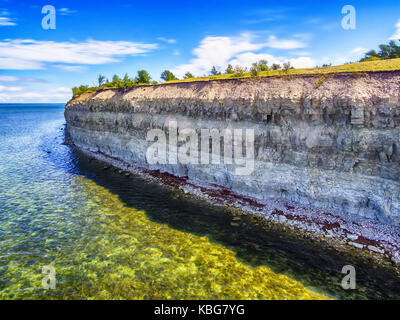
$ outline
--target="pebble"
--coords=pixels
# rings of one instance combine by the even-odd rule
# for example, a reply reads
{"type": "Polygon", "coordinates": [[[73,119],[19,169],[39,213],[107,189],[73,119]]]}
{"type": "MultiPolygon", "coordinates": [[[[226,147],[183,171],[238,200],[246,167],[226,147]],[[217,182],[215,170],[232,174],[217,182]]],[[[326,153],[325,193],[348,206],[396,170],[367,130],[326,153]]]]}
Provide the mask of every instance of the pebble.
{"type": "Polygon", "coordinates": [[[371,251],[382,254],[384,254],[385,251],[384,250],[374,246],[370,245],[369,244],[367,248],[371,251]]]}
{"type": "Polygon", "coordinates": [[[283,223],[287,221],[287,218],[285,216],[281,215],[279,217],[279,221],[283,223]]]}
{"type": "Polygon", "coordinates": [[[396,264],[400,264],[400,254],[399,252],[395,252],[392,256],[391,258],[392,262],[394,262],[396,264]]]}
{"type": "Polygon", "coordinates": [[[358,235],[352,234],[350,234],[350,233],[346,235],[347,238],[351,240],[357,240],[358,239],[358,235]]]}
{"type": "Polygon", "coordinates": [[[365,246],[364,245],[359,243],[353,242],[349,242],[348,244],[360,249],[361,249],[365,246]]]}

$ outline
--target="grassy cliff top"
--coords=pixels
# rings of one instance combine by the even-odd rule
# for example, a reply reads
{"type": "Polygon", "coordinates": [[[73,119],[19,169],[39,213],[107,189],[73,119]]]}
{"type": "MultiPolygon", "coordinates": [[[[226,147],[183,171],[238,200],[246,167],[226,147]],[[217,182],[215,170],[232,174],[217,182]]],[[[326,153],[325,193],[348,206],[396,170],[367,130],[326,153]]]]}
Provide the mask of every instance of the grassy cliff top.
{"type": "MultiPolygon", "coordinates": [[[[380,60],[346,64],[342,65],[312,68],[296,69],[291,69],[287,71],[279,70],[272,70],[261,72],[260,71],[259,76],[255,77],[250,73],[245,73],[240,75],[234,74],[225,74],[216,76],[198,77],[187,79],[170,81],[158,84],[153,86],[162,86],[166,84],[182,83],[191,82],[235,79],[254,78],[254,79],[261,78],[288,76],[288,75],[295,76],[312,75],[316,76],[321,75],[348,73],[370,72],[383,71],[391,71],[400,70],[400,58],[396,59],[380,60]]],[[[117,87],[103,86],[101,87],[93,87],[89,88],[84,92],[73,97],[72,100],[84,100],[95,94],[99,91],[110,89],[117,89],[117,87]]],[[[141,85],[137,85],[134,87],[143,86],[152,86],[150,85],[145,84],[141,85]]]]}
{"type": "MultiPolygon", "coordinates": [[[[287,72],[283,72],[282,70],[273,70],[260,72],[259,77],[270,77],[284,75],[307,75],[330,74],[349,72],[357,72],[380,71],[385,71],[400,70],[400,58],[398,59],[393,59],[372,61],[347,64],[343,65],[323,67],[298,69],[291,69],[287,72]]],[[[229,79],[233,78],[235,79],[252,77],[251,73],[245,73],[244,75],[239,77],[232,74],[226,74],[215,76],[193,78],[181,80],[170,81],[165,83],[173,83],[197,81],[205,81],[223,79],[229,79]]]]}

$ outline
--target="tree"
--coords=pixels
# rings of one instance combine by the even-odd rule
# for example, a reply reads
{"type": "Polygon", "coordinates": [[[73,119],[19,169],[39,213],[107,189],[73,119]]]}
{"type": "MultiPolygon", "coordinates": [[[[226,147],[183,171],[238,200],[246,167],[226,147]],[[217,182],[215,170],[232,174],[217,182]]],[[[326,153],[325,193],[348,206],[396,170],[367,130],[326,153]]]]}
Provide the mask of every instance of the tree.
{"type": "Polygon", "coordinates": [[[215,66],[213,66],[210,73],[211,73],[211,76],[214,76],[221,75],[221,71],[220,73],[215,66]]]}
{"type": "Polygon", "coordinates": [[[267,60],[260,60],[258,63],[258,65],[259,71],[263,72],[264,71],[269,71],[268,63],[267,60]]]}
{"type": "Polygon", "coordinates": [[[135,80],[136,83],[145,84],[149,84],[151,79],[151,77],[147,71],[145,70],[139,70],[138,73],[137,78],[135,80]]]}
{"type": "Polygon", "coordinates": [[[162,71],[161,78],[165,81],[167,81],[178,80],[177,76],[176,78],[175,76],[171,71],[167,70],[166,69],[163,73],[162,71]]]}
{"type": "Polygon", "coordinates": [[[252,76],[258,76],[260,72],[259,65],[257,63],[253,63],[251,69],[250,69],[252,76]]]}
{"type": "Polygon", "coordinates": [[[112,82],[111,82],[114,87],[119,87],[121,80],[118,75],[114,75],[112,79],[112,82]]]}
{"type": "Polygon", "coordinates": [[[293,68],[291,65],[291,64],[288,60],[288,62],[283,63],[283,70],[285,73],[289,73],[289,70],[293,68]]]}
{"type": "Polygon", "coordinates": [[[384,44],[379,45],[379,52],[374,51],[376,50],[371,50],[366,53],[364,57],[359,62],[372,61],[383,59],[387,59],[400,58],[400,47],[396,42],[392,40],[387,44],[388,45],[384,44]]]}
{"type": "Polygon", "coordinates": [[[280,64],[278,64],[274,63],[273,65],[272,63],[271,69],[274,70],[280,70],[281,68],[280,64]]]}
{"type": "Polygon", "coordinates": [[[253,76],[258,76],[260,72],[270,71],[266,60],[260,60],[259,62],[253,63],[251,68],[250,70],[253,76]]]}
{"type": "Polygon", "coordinates": [[[392,51],[390,47],[387,45],[381,45],[379,46],[380,50],[379,55],[384,59],[385,59],[389,58],[392,51]]]}
{"type": "Polygon", "coordinates": [[[234,74],[235,72],[233,66],[230,64],[229,63],[225,71],[226,74],[234,74]]]}
{"type": "Polygon", "coordinates": [[[127,73],[126,73],[123,79],[122,79],[120,87],[125,89],[131,87],[133,87],[135,85],[135,81],[130,78],[129,77],[127,73]]]}
{"type": "Polygon", "coordinates": [[[105,76],[101,75],[99,75],[98,78],[98,83],[99,87],[103,85],[105,82],[105,76]]]}
{"type": "Polygon", "coordinates": [[[184,76],[184,79],[189,79],[194,78],[193,74],[189,72],[186,72],[184,76]]]}

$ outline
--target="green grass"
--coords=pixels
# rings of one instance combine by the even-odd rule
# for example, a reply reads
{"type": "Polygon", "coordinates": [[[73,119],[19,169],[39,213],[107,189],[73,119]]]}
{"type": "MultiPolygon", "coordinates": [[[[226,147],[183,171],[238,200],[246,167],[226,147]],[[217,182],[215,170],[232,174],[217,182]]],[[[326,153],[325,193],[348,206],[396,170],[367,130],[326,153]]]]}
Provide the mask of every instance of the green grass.
{"type": "MultiPolygon", "coordinates": [[[[215,76],[201,77],[179,80],[175,80],[158,84],[159,85],[174,83],[190,82],[197,81],[207,81],[225,79],[257,78],[293,75],[293,76],[300,75],[319,75],[343,73],[350,72],[355,73],[373,71],[383,71],[400,70],[400,58],[396,59],[393,59],[370,61],[334,66],[300,69],[291,69],[287,72],[280,70],[260,72],[258,77],[254,77],[250,72],[239,76],[234,74],[226,74],[215,76]]],[[[100,87],[92,87],[88,88],[87,93],[94,93],[99,90],[110,89],[115,89],[118,87],[106,86],[100,87]]],[[[326,76],[321,76],[320,80],[317,81],[316,86],[318,87],[326,80],[326,76]]],[[[73,97],[78,97],[79,95],[73,97]]]]}
{"type": "MultiPolygon", "coordinates": [[[[288,75],[307,75],[330,74],[349,72],[385,71],[396,70],[400,70],[400,59],[391,59],[387,60],[381,60],[347,64],[343,65],[323,67],[316,68],[296,69],[290,69],[287,73],[281,70],[269,71],[260,72],[259,77],[268,77],[288,75]]],[[[242,76],[238,77],[232,74],[227,74],[215,76],[203,77],[180,80],[165,82],[168,83],[190,82],[195,81],[206,81],[224,79],[229,79],[248,78],[252,77],[251,73],[246,73],[242,76]]]]}

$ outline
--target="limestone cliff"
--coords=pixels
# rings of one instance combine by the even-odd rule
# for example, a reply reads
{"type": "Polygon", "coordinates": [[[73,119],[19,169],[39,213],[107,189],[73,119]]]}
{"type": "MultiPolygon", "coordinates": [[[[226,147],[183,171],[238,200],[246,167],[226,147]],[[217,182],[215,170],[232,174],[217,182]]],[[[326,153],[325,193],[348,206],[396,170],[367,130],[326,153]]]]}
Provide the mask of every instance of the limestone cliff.
{"type": "Polygon", "coordinates": [[[400,225],[400,71],[355,74],[315,75],[308,76],[235,79],[200,82],[191,82],[138,87],[125,91],[110,89],[72,99],[67,105],[65,113],[68,132],[74,144],[79,148],[121,159],[134,166],[163,171],[179,176],[185,176],[194,181],[220,185],[240,194],[263,200],[280,198],[343,215],[358,215],[378,219],[382,222],[400,225]],[[146,159],[146,149],[153,143],[145,140],[148,130],[156,128],[166,130],[167,119],[177,119],[178,129],[192,128],[198,131],[208,128],[238,128],[255,129],[255,168],[251,175],[235,175],[227,165],[201,165],[179,164],[149,165],[146,159]]]}

